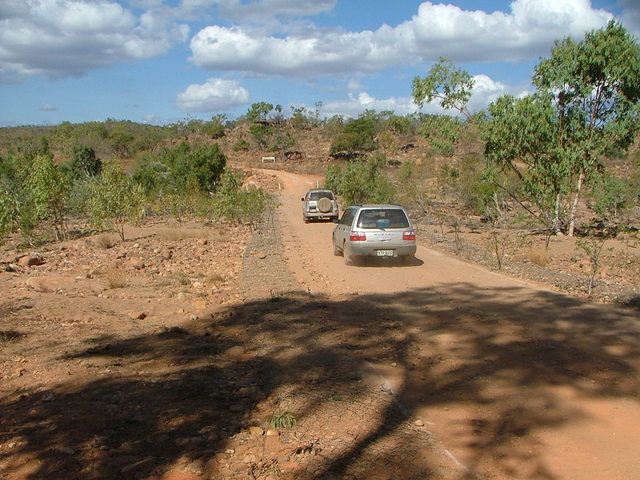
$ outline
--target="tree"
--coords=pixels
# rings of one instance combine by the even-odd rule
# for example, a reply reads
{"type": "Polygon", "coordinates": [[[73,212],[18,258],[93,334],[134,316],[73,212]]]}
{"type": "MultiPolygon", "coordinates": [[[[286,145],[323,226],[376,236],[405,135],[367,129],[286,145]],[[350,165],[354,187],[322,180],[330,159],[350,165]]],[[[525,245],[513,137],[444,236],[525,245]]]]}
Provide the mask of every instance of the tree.
{"type": "MultiPolygon", "coordinates": [[[[414,77],[413,82],[412,95],[416,103],[421,107],[436,100],[441,107],[446,110],[454,110],[466,117],[467,122],[474,122],[476,118],[469,112],[468,105],[475,82],[469,73],[462,69],[456,68],[451,62],[444,58],[440,58],[439,62],[433,65],[426,77],[414,77]]],[[[460,119],[441,115],[429,115],[423,117],[420,132],[430,143],[436,153],[447,156],[453,155],[455,144],[460,137],[463,125],[460,119]]]]}
{"type": "Polygon", "coordinates": [[[420,127],[420,133],[429,143],[434,153],[449,157],[453,156],[455,151],[455,146],[462,133],[462,123],[459,118],[443,115],[425,115],[422,120],[422,124],[420,127]]]}
{"type": "Polygon", "coordinates": [[[92,224],[97,228],[114,228],[119,234],[122,240],[125,240],[124,226],[129,222],[141,217],[143,213],[143,195],[141,186],[135,183],[124,171],[121,165],[115,162],[110,162],[105,167],[101,175],[91,186],[92,195],[89,201],[89,213],[92,224]]]}
{"type": "Polygon", "coordinates": [[[445,110],[455,110],[464,115],[467,119],[471,119],[472,116],[467,107],[475,82],[469,73],[464,70],[456,68],[450,61],[444,58],[440,58],[439,62],[432,66],[427,76],[423,78],[418,77],[414,77],[412,87],[412,95],[416,103],[421,107],[426,103],[430,103],[437,99],[439,104],[445,110]]]}
{"type": "Polygon", "coordinates": [[[633,141],[640,127],[640,46],[621,24],[611,21],[605,28],[587,33],[579,44],[568,38],[557,43],[549,59],[542,60],[536,68],[533,81],[539,92],[551,97],[556,111],[556,125],[559,132],[560,149],[574,184],[569,221],[569,236],[574,234],[576,211],[585,181],[594,173],[602,168],[602,158],[612,145],[625,152],[633,141]]]}
{"type": "Polygon", "coordinates": [[[275,108],[272,104],[264,102],[258,102],[252,104],[248,111],[246,115],[246,119],[251,122],[261,123],[262,122],[266,122],[268,114],[275,108]]]}
{"type": "Polygon", "coordinates": [[[376,137],[376,126],[373,118],[365,113],[358,118],[348,121],[344,126],[341,133],[335,136],[332,142],[331,148],[331,152],[334,153],[342,151],[346,151],[352,153],[359,150],[370,151],[376,149],[375,135],[376,137]]]}
{"type": "Polygon", "coordinates": [[[332,190],[342,197],[345,203],[350,204],[367,202],[372,203],[391,203],[395,194],[395,190],[389,178],[385,176],[382,170],[385,164],[385,155],[375,155],[364,162],[350,161],[344,170],[334,164],[328,168],[325,183],[326,187],[332,190]]]}
{"type": "Polygon", "coordinates": [[[31,232],[37,221],[34,209],[33,199],[25,185],[31,171],[32,156],[38,155],[36,153],[22,154],[10,153],[0,159],[0,236],[18,229],[24,237],[30,236],[31,232]]]}
{"type": "Polygon", "coordinates": [[[187,158],[187,166],[189,170],[189,175],[197,180],[198,184],[203,191],[213,191],[225,168],[227,159],[217,143],[212,145],[198,145],[190,147],[190,154],[187,158]]]}
{"type": "Polygon", "coordinates": [[[134,177],[138,182],[142,183],[147,191],[160,188],[178,191],[186,191],[188,186],[196,185],[203,191],[213,191],[225,168],[227,159],[218,144],[192,144],[184,142],[173,148],[166,149],[156,158],[147,158],[140,163],[134,177]]]}
{"type": "Polygon", "coordinates": [[[602,159],[613,146],[622,153],[627,150],[640,129],[640,46],[619,23],[612,21],[605,28],[587,33],[582,41],[577,43],[568,38],[556,43],[550,57],[536,65],[533,82],[536,87],[536,93],[521,100],[503,96],[490,106],[491,117],[483,131],[487,160],[505,169],[513,171],[521,181],[528,199],[541,208],[541,219],[551,220],[554,229],[558,230],[565,224],[569,235],[574,233],[577,207],[585,184],[604,168],[602,159]]]}
{"type": "Polygon", "coordinates": [[[93,148],[82,145],[74,145],[71,160],[67,163],[63,165],[72,179],[77,179],[98,176],[102,167],[102,161],[97,157],[93,148]]]}
{"type": "Polygon", "coordinates": [[[242,188],[242,176],[238,173],[226,168],[220,182],[219,188],[216,190],[214,198],[214,211],[217,216],[229,222],[233,223],[248,224],[251,228],[255,228],[261,218],[263,213],[271,204],[271,198],[265,191],[260,188],[246,190],[242,188]]]}
{"type": "Polygon", "coordinates": [[[56,240],[61,240],[66,236],[65,213],[65,198],[67,187],[64,176],[57,165],[53,161],[50,155],[37,154],[33,161],[31,167],[31,171],[25,185],[33,202],[35,217],[37,220],[52,219],[56,240]]]}
{"type": "Polygon", "coordinates": [[[567,206],[564,200],[568,187],[568,173],[557,149],[558,141],[558,132],[555,126],[555,112],[548,98],[533,95],[518,99],[507,95],[500,98],[489,106],[490,119],[483,127],[482,137],[485,142],[485,157],[490,169],[495,165],[500,169],[514,173],[519,182],[519,190],[508,189],[500,183],[494,171],[493,180],[535,218],[547,228],[554,231],[560,231],[562,222],[567,206]]]}
{"type": "Polygon", "coordinates": [[[227,117],[223,114],[219,114],[212,117],[210,121],[203,124],[202,128],[203,132],[210,136],[211,138],[216,139],[221,138],[225,136],[225,126],[227,122],[227,117]]]}

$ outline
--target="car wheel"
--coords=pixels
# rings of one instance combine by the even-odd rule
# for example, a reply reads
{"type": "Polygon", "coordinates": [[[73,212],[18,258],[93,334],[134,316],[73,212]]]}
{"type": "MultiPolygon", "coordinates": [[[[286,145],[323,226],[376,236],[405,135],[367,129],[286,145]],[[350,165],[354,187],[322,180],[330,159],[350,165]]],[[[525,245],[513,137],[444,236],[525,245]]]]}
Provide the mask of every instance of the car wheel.
{"type": "Polygon", "coordinates": [[[344,263],[347,265],[357,265],[357,257],[353,255],[349,246],[345,244],[343,247],[344,263]]]}
{"type": "Polygon", "coordinates": [[[310,219],[308,217],[304,216],[303,215],[303,219],[304,223],[309,223],[310,219]]]}

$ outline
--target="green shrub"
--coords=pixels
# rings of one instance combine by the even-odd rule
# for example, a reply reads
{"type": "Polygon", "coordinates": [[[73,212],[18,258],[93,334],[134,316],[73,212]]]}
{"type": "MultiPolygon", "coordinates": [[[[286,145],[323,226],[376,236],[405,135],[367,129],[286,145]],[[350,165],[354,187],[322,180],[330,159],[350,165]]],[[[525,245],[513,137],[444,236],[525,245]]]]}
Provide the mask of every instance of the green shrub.
{"type": "Polygon", "coordinates": [[[221,218],[231,223],[248,224],[253,228],[259,221],[266,208],[270,207],[271,203],[271,197],[260,188],[247,191],[242,189],[242,176],[228,168],[223,175],[219,186],[215,194],[213,202],[213,211],[216,217],[221,218]]]}
{"type": "Polygon", "coordinates": [[[590,194],[590,198],[592,201],[592,206],[598,215],[607,220],[611,220],[617,218],[622,211],[635,203],[634,194],[637,195],[636,191],[632,188],[630,183],[613,176],[601,174],[594,178],[590,194]]]}
{"type": "Polygon", "coordinates": [[[63,169],[69,178],[73,180],[96,176],[101,172],[102,166],[102,161],[97,157],[93,148],[80,145],[74,145],[71,160],[64,164],[63,165],[63,169]]]}
{"type": "Polygon", "coordinates": [[[366,116],[361,116],[360,118],[348,121],[344,126],[341,133],[334,136],[331,146],[331,153],[335,153],[343,151],[352,152],[360,150],[367,151],[375,150],[377,146],[375,139],[376,133],[376,125],[373,119],[366,116]]]}
{"type": "Polygon", "coordinates": [[[34,157],[31,167],[31,171],[25,183],[25,186],[32,201],[35,218],[39,220],[51,219],[54,227],[56,239],[60,240],[66,235],[65,216],[67,212],[65,203],[66,193],[68,185],[60,169],[54,162],[51,155],[39,154],[34,157]]]}
{"type": "Polygon", "coordinates": [[[336,166],[330,166],[327,171],[325,185],[336,192],[346,204],[365,203],[389,203],[393,201],[395,190],[390,180],[382,170],[386,160],[384,155],[378,154],[363,162],[355,161],[349,162],[344,170],[336,166]]]}
{"type": "Polygon", "coordinates": [[[91,195],[88,207],[91,222],[97,228],[115,228],[122,240],[125,241],[124,227],[127,222],[140,218],[144,212],[143,195],[142,188],[126,175],[121,165],[113,161],[106,165],[100,177],[91,184],[91,195]]]}
{"type": "Polygon", "coordinates": [[[242,151],[244,152],[249,151],[250,147],[250,144],[243,138],[239,138],[235,144],[234,143],[233,150],[234,152],[238,152],[242,151]]]}

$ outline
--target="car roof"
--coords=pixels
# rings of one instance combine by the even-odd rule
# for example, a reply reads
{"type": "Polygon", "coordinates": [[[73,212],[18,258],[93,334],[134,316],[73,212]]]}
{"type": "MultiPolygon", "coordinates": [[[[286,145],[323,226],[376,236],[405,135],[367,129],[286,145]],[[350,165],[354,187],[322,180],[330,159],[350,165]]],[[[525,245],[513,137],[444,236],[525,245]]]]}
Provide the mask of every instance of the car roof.
{"type": "Polygon", "coordinates": [[[313,192],[329,192],[333,193],[333,191],[329,189],[310,189],[308,192],[308,193],[313,192]]]}
{"type": "Polygon", "coordinates": [[[364,209],[365,208],[371,208],[392,209],[403,209],[404,207],[400,205],[396,204],[354,204],[356,205],[352,205],[348,208],[352,207],[364,209]]]}

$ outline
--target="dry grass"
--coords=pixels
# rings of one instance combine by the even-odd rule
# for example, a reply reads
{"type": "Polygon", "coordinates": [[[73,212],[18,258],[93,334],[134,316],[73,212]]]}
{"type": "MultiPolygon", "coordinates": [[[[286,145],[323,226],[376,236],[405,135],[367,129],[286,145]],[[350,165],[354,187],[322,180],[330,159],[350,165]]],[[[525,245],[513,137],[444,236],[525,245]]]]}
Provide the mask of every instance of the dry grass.
{"type": "Polygon", "coordinates": [[[160,240],[167,241],[176,241],[199,238],[203,238],[203,232],[198,230],[192,230],[177,228],[166,228],[158,231],[157,236],[160,240]]]}
{"type": "Polygon", "coordinates": [[[187,274],[183,272],[175,272],[172,277],[175,283],[176,283],[183,286],[189,285],[191,284],[191,280],[188,274],[187,274]]]}
{"type": "Polygon", "coordinates": [[[120,270],[116,268],[110,268],[106,270],[105,275],[107,282],[108,287],[112,289],[119,288],[123,288],[128,286],[128,279],[126,275],[120,270]]]}
{"type": "Polygon", "coordinates": [[[168,287],[174,285],[178,285],[185,286],[191,284],[191,279],[189,275],[183,272],[175,272],[168,276],[162,278],[158,278],[155,283],[159,287],[168,287]]]}
{"type": "Polygon", "coordinates": [[[94,244],[95,244],[97,248],[104,249],[109,249],[114,247],[115,246],[115,242],[113,238],[109,235],[107,234],[104,234],[100,235],[94,239],[94,244]]]}
{"type": "Polygon", "coordinates": [[[158,231],[157,235],[159,239],[166,241],[177,241],[182,240],[193,237],[190,232],[180,229],[169,228],[163,229],[158,231]]]}
{"type": "Polygon", "coordinates": [[[218,284],[219,283],[223,283],[227,280],[224,276],[217,272],[211,273],[213,274],[208,275],[207,279],[206,279],[208,283],[218,284]]]}
{"type": "Polygon", "coordinates": [[[530,262],[537,265],[544,267],[548,265],[550,259],[547,250],[543,247],[535,247],[527,251],[527,257],[530,262]]]}
{"type": "Polygon", "coordinates": [[[5,346],[14,343],[18,341],[22,335],[20,333],[13,331],[0,331],[0,346],[5,346]]]}

